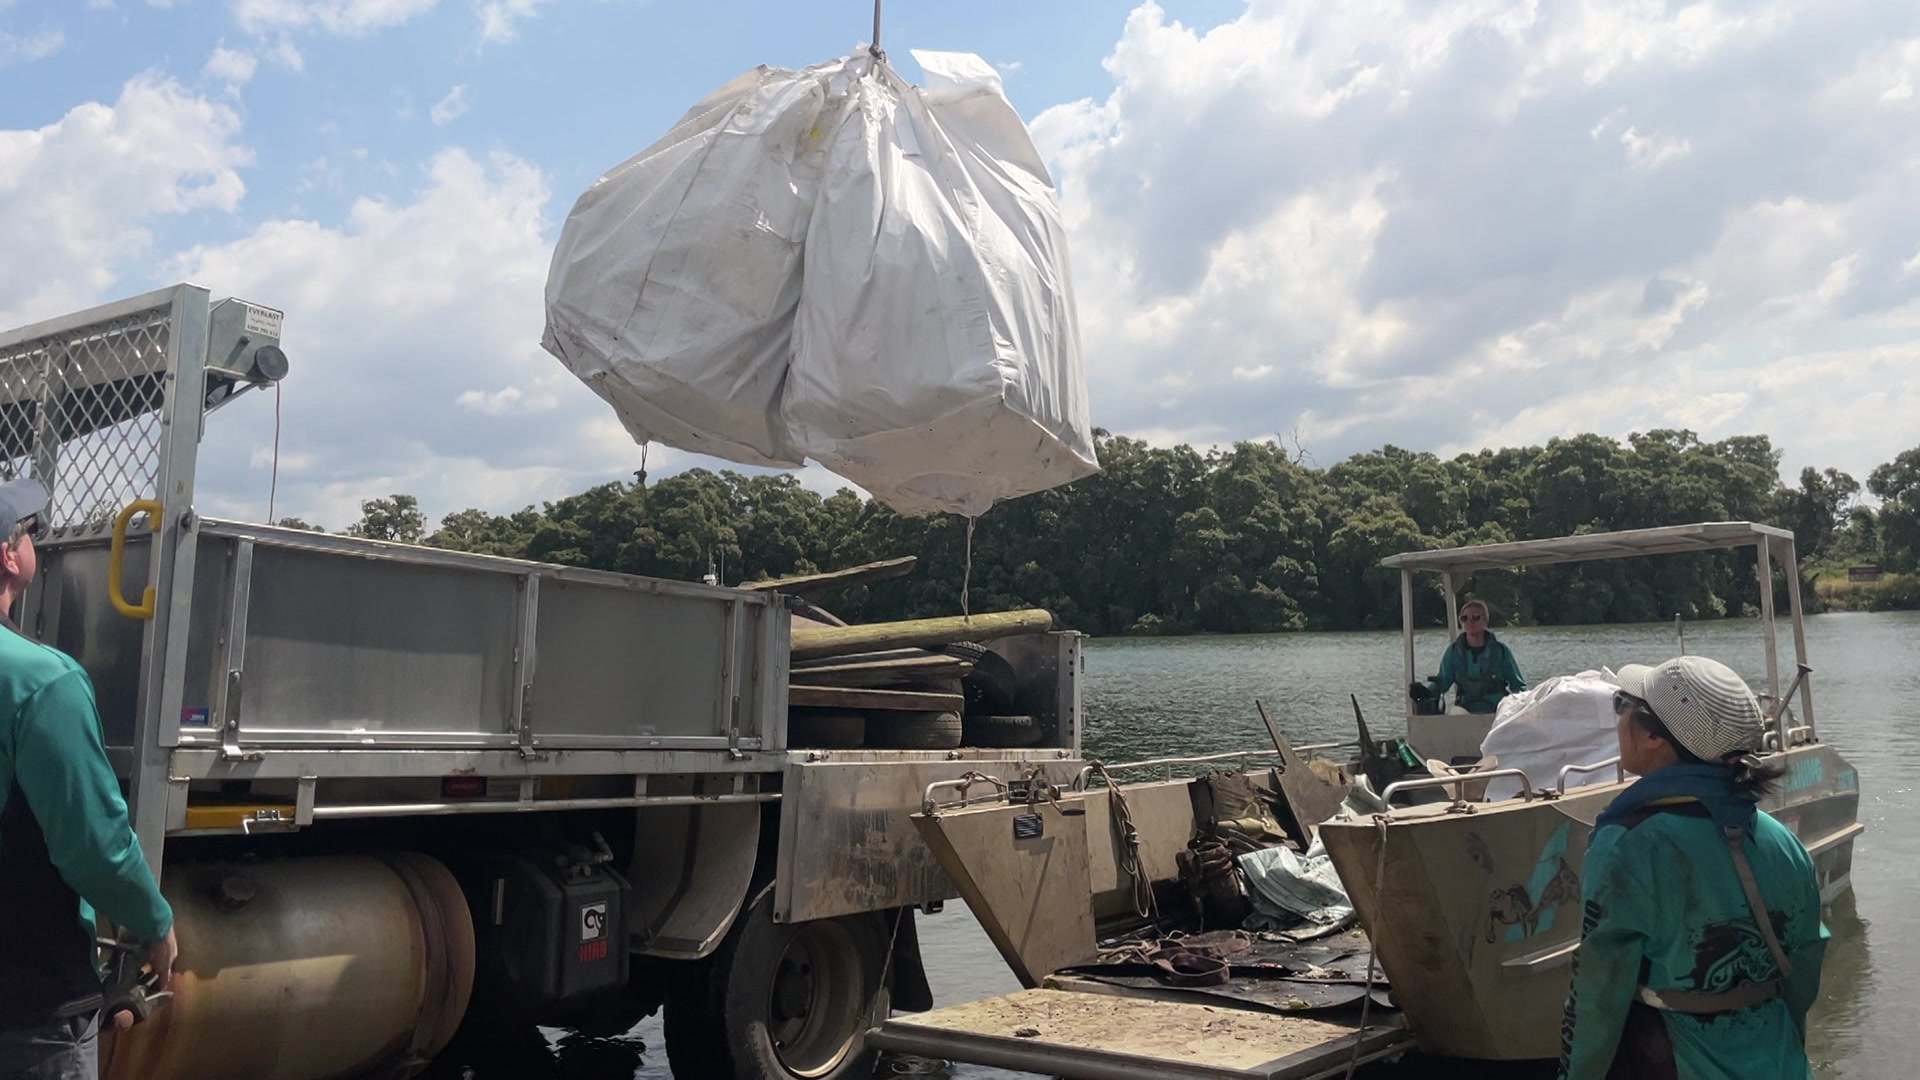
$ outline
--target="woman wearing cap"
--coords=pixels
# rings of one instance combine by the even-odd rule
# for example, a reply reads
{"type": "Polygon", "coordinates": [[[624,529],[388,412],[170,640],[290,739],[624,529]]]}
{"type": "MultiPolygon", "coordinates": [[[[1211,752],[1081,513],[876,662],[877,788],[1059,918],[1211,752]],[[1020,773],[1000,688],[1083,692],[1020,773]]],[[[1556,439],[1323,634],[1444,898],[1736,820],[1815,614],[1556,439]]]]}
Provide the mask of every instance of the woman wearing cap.
{"type": "Polygon", "coordinates": [[[1811,1074],[1805,1050],[1805,1015],[1817,996],[1826,932],[1821,922],[1819,890],[1811,860],[1792,832],[1756,807],[1759,798],[1778,777],[1778,770],[1756,760],[1765,726],[1758,703],[1742,678],[1717,661],[1689,655],[1652,667],[1630,665],[1621,669],[1615,704],[1623,767],[1641,778],[1603,811],[1595,823],[1583,869],[1583,931],[1563,1020],[1561,1076],[1578,1080],[1675,1077],[1806,1080],[1811,1074]]]}

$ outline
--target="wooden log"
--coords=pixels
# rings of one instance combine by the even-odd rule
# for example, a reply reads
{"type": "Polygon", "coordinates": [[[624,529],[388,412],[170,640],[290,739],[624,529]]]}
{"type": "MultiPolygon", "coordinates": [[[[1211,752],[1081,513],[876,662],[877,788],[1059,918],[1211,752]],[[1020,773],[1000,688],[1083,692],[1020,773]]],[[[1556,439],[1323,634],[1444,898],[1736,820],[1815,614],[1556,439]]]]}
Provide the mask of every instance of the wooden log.
{"type": "Polygon", "coordinates": [[[796,660],[914,646],[937,646],[962,641],[981,642],[1023,633],[1044,632],[1052,628],[1052,615],[1044,610],[1029,610],[828,628],[795,629],[792,634],[791,657],[796,660]]]}
{"type": "Polygon", "coordinates": [[[789,685],[789,707],[808,707],[857,710],[935,712],[960,712],[964,706],[964,697],[960,694],[805,685],[789,685]]]}
{"type": "Polygon", "coordinates": [[[917,556],[906,556],[829,572],[742,583],[737,588],[750,591],[774,591],[797,596],[809,596],[855,585],[860,585],[902,576],[911,572],[917,562],[917,556]]]}

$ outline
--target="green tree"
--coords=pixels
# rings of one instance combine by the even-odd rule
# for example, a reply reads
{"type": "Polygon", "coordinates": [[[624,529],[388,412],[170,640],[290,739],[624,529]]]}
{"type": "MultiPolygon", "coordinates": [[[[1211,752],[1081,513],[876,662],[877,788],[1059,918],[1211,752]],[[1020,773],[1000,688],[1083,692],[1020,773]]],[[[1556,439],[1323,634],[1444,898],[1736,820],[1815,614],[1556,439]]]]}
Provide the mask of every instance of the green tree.
{"type": "Polygon", "coordinates": [[[371,539],[413,544],[421,541],[425,534],[426,519],[413,495],[395,494],[387,497],[362,501],[362,518],[347,529],[349,535],[371,539]]]}

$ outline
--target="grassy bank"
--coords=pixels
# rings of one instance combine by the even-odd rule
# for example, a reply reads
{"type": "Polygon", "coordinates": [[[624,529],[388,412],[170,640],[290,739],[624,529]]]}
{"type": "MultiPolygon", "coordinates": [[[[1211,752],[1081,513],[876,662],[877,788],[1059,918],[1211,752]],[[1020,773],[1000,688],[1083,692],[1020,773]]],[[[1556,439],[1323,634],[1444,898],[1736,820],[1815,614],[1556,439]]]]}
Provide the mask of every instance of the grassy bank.
{"type": "Polygon", "coordinates": [[[1875,611],[1920,610],[1920,574],[1889,574],[1874,582],[1851,582],[1843,573],[1818,576],[1814,583],[1815,591],[1827,610],[1842,611],[1875,611]]]}

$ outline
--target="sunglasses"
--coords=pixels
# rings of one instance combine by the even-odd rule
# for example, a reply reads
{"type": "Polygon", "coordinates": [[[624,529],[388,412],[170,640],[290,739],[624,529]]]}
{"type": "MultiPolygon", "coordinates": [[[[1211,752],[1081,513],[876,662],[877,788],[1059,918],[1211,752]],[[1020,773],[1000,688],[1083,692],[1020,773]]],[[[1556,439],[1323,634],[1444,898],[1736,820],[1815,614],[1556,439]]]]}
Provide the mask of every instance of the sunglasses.
{"type": "Polygon", "coordinates": [[[36,515],[26,519],[17,526],[15,533],[16,538],[23,538],[39,540],[43,531],[42,521],[36,515]]]}
{"type": "Polygon", "coordinates": [[[1613,697],[1613,707],[1616,715],[1639,710],[1645,708],[1645,703],[1639,699],[1627,694],[1623,691],[1615,691],[1613,697]]]}
{"type": "Polygon", "coordinates": [[[1462,615],[1462,620],[1466,622],[1484,622],[1488,618],[1485,614],[1477,612],[1462,615]]]}

